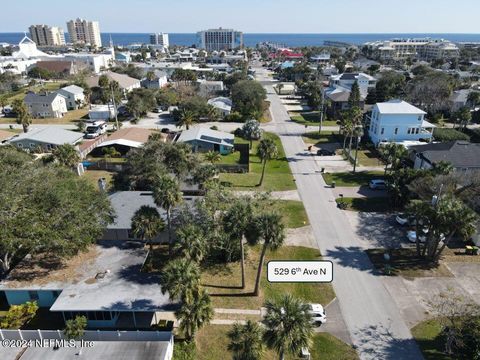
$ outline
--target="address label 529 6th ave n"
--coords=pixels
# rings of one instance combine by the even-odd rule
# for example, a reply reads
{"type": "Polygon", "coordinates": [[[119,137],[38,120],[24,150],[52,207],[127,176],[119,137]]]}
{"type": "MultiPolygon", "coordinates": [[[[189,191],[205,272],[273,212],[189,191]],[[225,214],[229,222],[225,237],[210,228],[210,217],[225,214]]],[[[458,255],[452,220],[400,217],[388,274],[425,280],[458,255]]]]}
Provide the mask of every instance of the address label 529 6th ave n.
{"type": "Polygon", "coordinates": [[[329,261],[270,261],[267,265],[267,278],[269,282],[301,282],[324,283],[332,282],[333,278],[333,264],[329,261]]]}

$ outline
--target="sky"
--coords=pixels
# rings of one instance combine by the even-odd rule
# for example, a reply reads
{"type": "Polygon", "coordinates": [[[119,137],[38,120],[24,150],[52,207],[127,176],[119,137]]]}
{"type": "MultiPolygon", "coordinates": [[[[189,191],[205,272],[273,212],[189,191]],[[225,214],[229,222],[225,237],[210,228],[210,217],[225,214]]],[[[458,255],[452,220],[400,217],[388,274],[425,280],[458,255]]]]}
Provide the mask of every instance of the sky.
{"type": "Polygon", "coordinates": [[[117,0],[79,0],[72,2],[61,0],[0,0],[0,32],[17,32],[26,31],[31,24],[46,24],[66,28],[67,20],[79,17],[100,22],[101,32],[149,33],[154,32],[189,33],[215,27],[233,28],[248,33],[480,33],[479,19],[480,9],[480,1],[476,0],[284,0],[117,0]]]}

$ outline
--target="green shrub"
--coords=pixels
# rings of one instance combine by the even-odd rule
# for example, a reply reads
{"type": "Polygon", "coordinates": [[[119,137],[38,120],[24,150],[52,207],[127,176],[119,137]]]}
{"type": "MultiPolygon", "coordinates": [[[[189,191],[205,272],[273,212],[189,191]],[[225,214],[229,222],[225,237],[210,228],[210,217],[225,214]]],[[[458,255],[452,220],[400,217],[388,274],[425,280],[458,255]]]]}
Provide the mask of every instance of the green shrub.
{"type": "Polygon", "coordinates": [[[470,137],[466,134],[457,130],[453,129],[445,128],[435,128],[433,134],[433,136],[436,141],[445,142],[459,140],[464,140],[469,141],[470,137]]]}

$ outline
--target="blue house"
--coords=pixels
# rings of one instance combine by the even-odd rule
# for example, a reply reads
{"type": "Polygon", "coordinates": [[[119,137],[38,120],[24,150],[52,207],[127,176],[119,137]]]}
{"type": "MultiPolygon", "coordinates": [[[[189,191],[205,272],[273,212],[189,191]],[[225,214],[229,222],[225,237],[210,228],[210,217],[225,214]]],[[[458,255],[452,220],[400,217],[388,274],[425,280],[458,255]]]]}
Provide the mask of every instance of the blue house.
{"type": "Polygon", "coordinates": [[[192,147],[194,152],[199,152],[216,151],[222,154],[228,154],[232,152],[234,145],[234,135],[229,133],[209,129],[210,128],[197,127],[187,130],[181,132],[175,139],[176,142],[182,142],[190,144],[192,147]]]}

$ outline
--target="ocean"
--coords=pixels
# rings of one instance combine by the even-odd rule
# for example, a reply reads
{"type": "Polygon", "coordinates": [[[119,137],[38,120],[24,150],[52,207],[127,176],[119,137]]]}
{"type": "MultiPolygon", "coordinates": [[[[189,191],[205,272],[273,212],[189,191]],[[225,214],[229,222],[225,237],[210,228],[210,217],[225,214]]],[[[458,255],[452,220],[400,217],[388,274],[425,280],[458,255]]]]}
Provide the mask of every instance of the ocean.
{"type": "MultiPolygon", "coordinates": [[[[414,34],[402,33],[354,34],[303,34],[257,33],[244,33],[244,43],[248,47],[252,47],[261,42],[271,42],[290,47],[305,46],[319,46],[323,45],[324,41],[336,41],[359,45],[369,41],[384,40],[395,38],[418,38],[425,37],[446,39],[455,42],[480,42],[480,34],[444,34],[436,33],[414,34]]],[[[108,44],[111,37],[115,45],[127,45],[137,43],[149,43],[149,33],[101,33],[103,45],[108,44]]],[[[190,46],[196,43],[196,34],[192,33],[169,33],[170,45],[190,46]]],[[[4,42],[12,44],[17,44],[23,37],[25,33],[0,33],[0,43],[4,42]]],[[[68,33],[65,38],[68,39],[68,33]]]]}

